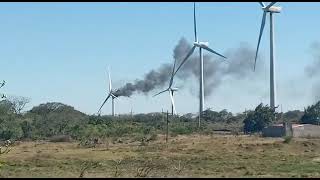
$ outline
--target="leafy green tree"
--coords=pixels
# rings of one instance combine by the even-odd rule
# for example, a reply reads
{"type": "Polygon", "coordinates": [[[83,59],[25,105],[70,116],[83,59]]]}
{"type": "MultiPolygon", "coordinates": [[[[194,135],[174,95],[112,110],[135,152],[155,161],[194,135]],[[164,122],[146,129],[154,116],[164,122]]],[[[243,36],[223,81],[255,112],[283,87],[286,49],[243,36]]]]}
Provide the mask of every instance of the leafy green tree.
{"type": "Polygon", "coordinates": [[[23,138],[30,138],[32,136],[32,132],[33,128],[31,122],[30,122],[26,120],[22,121],[20,125],[23,133],[23,138]]]}
{"type": "Polygon", "coordinates": [[[2,116],[6,115],[13,114],[15,113],[13,105],[10,101],[5,99],[5,100],[0,101],[0,115],[2,116]]]}
{"type": "Polygon", "coordinates": [[[308,108],[304,110],[304,114],[300,120],[301,123],[308,124],[314,124],[319,125],[320,123],[320,101],[315,104],[307,107],[308,108]]]}
{"type": "Polygon", "coordinates": [[[26,116],[34,120],[32,124],[35,128],[34,128],[40,136],[49,137],[55,135],[66,135],[75,134],[72,131],[80,129],[76,127],[87,125],[89,119],[87,115],[81,112],[76,110],[72,107],[64,104],[55,102],[50,103],[42,104],[31,109],[26,115],[26,116]]]}
{"type": "Polygon", "coordinates": [[[22,137],[22,132],[21,128],[19,124],[20,118],[18,118],[14,111],[13,106],[11,102],[7,100],[4,100],[0,101],[0,139],[4,140],[11,139],[18,139],[22,137]]]}
{"type": "Polygon", "coordinates": [[[249,111],[248,110],[247,115],[243,122],[244,124],[244,131],[245,133],[258,132],[262,130],[263,128],[272,123],[275,116],[276,115],[273,109],[267,105],[264,106],[262,103],[256,107],[254,111],[249,111]]]}
{"type": "Polygon", "coordinates": [[[294,111],[289,111],[282,114],[281,117],[282,117],[281,120],[282,122],[286,122],[299,123],[300,121],[300,120],[304,114],[304,111],[296,110],[292,110],[294,111]]]}
{"type": "MultiPolygon", "coordinates": [[[[0,84],[0,88],[1,88],[5,85],[5,81],[3,80],[0,84]]],[[[0,94],[0,99],[3,99],[7,97],[3,94],[0,94]]]]}

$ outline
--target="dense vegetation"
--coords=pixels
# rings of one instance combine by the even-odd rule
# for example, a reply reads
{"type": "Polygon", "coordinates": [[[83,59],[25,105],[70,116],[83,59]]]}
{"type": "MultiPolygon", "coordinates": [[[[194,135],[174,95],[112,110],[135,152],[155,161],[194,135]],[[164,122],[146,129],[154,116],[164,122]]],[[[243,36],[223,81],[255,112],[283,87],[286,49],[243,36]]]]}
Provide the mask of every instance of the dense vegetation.
{"type": "MultiPolygon", "coordinates": [[[[156,134],[165,134],[166,130],[166,114],[158,113],[154,113],[130,115],[123,115],[114,117],[110,116],[106,116],[88,115],[76,110],[72,107],[58,102],[52,102],[33,107],[32,109],[26,112],[22,113],[24,107],[29,101],[24,98],[10,98],[0,101],[0,139],[4,140],[9,139],[29,140],[42,139],[49,139],[53,137],[64,135],[76,140],[81,140],[93,138],[115,138],[129,136],[137,139],[154,138],[156,134]]],[[[268,106],[264,106],[261,104],[253,111],[247,111],[243,113],[233,114],[225,110],[218,112],[208,109],[203,112],[203,117],[200,130],[198,127],[198,118],[190,113],[179,117],[177,116],[171,117],[169,114],[169,132],[171,136],[182,134],[189,134],[194,132],[203,133],[212,133],[213,131],[250,132],[255,132],[259,131],[268,124],[273,123],[270,118],[272,111],[268,106]]],[[[277,116],[276,122],[287,121],[296,122],[300,120],[304,123],[317,123],[305,119],[314,119],[314,117],[319,117],[319,102],[315,105],[307,108],[304,115],[299,111],[290,111],[277,116]]]]}
{"type": "Polygon", "coordinates": [[[307,109],[304,110],[304,114],[301,119],[301,123],[315,124],[318,125],[320,124],[320,101],[315,104],[311,106],[308,106],[307,109]]]}
{"type": "Polygon", "coordinates": [[[256,107],[254,111],[249,111],[244,121],[244,131],[245,133],[254,132],[258,132],[262,130],[265,127],[269,125],[276,120],[275,119],[275,118],[277,114],[275,112],[272,108],[266,105],[265,106],[261,103],[256,107]]]}

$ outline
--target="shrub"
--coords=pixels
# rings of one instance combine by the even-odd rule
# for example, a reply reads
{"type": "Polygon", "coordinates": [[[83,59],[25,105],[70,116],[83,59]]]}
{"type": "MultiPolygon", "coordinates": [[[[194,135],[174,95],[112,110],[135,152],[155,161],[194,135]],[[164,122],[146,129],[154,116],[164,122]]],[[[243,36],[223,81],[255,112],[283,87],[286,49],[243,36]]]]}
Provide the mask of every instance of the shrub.
{"type": "Polygon", "coordinates": [[[57,135],[52,137],[48,140],[51,142],[71,142],[72,140],[71,136],[67,135],[57,135]]]}
{"type": "Polygon", "coordinates": [[[291,139],[292,141],[292,136],[286,136],[285,138],[284,136],[284,141],[282,142],[286,143],[290,143],[291,139]]]}

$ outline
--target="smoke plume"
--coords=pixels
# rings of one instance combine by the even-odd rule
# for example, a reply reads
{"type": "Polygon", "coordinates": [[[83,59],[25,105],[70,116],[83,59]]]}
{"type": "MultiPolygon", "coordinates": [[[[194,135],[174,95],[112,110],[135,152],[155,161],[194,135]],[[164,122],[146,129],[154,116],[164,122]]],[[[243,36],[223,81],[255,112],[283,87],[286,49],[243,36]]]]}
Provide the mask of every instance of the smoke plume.
{"type": "Polygon", "coordinates": [[[162,64],[159,69],[155,70],[152,70],[146,74],[145,75],[144,79],[140,80],[135,80],[135,82],[133,83],[126,83],[122,88],[118,89],[115,93],[116,96],[125,96],[129,97],[135,92],[147,94],[151,91],[162,87],[167,83],[168,83],[171,73],[172,69],[172,65],[168,64],[162,64]]]}
{"type": "MultiPolygon", "coordinates": [[[[246,44],[242,43],[238,48],[228,50],[224,55],[229,58],[225,62],[222,58],[203,50],[204,58],[204,84],[205,96],[211,95],[214,90],[219,87],[225,78],[243,79],[252,77],[253,71],[254,56],[255,50],[251,48],[246,44]]],[[[164,64],[154,71],[154,69],[149,72],[140,80],[136,80],[132,83],[127,83],[115,93],[118,96],[130,96],[134,93],[142,93],[146,95],[153,90],[161,88],[167,87],[170,79],[172,68],[172,64],[164,64]]],[[[197,47],[192,56],[189,58],[176,75],[174,81],[178,79],[184,81],[193,78],[199,79],[200,66],[199,59],[199,52],[197,47]]],[[[192,46],[185,38],[181,38],[173,51],[173,58],[176,59],[176,69],[183,59],[192,47],[192,46]]],[[[258,64],[263,65],[261,60],[258,64]]]]}
{"type": "Polygon", "coordinates": [[[312,92],[313,96],[316,100],[316,101],[320,100],[320,80],[319,76],[320,62],[320,43],[318,42],[313,42],[315,43],[311,44],[311,50],[314,60],[312,63],[305,68],[305,73],[308,77],[310,79],[314,81],[313,87],[312,88],[312,92]]]}
{"type": "Polygon", "coordinates": [[[316,76],[319,72],[320,64],[320,52],[319,54],[320,47],[320,43],[318,42],[314,42],[311,46],[312,56],[313,54],[314,59],[313,63],[306,67],[305,70],[305,71],[308,76],[308,77],[312,78],[316,76]]]}

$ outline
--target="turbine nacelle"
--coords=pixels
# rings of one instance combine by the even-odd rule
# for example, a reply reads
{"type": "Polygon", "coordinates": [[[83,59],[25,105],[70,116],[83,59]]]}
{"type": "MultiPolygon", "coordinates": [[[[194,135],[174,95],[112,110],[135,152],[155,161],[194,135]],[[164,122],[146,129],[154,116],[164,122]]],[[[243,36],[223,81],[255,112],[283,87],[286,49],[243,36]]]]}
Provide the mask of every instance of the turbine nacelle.
{"type": "Polygon", "coordinates": [[[267,7],[262,7],[262,10],[266,12],[276,13],[280,13],[282,9],[281,7],[273,6],[271,6],[271,7],[267,9],[267,7]]]}
{"type": "Polygon", "coordinates": [[[178,91],[178,88],[170,88],[172,92],[173,91],[178,91]]]}
{"type": "Polygon", "coordinates": [[[209,44],[209,42],[194,42],[194,46],[196,46],[202,48],[208,48],[209,44]]]}
{"type": "Polygon", "coordinates": [[[117,96],[112,93],[109,94],[113,97],[111,98],[117,98],[119,96],[117,96]]]}

